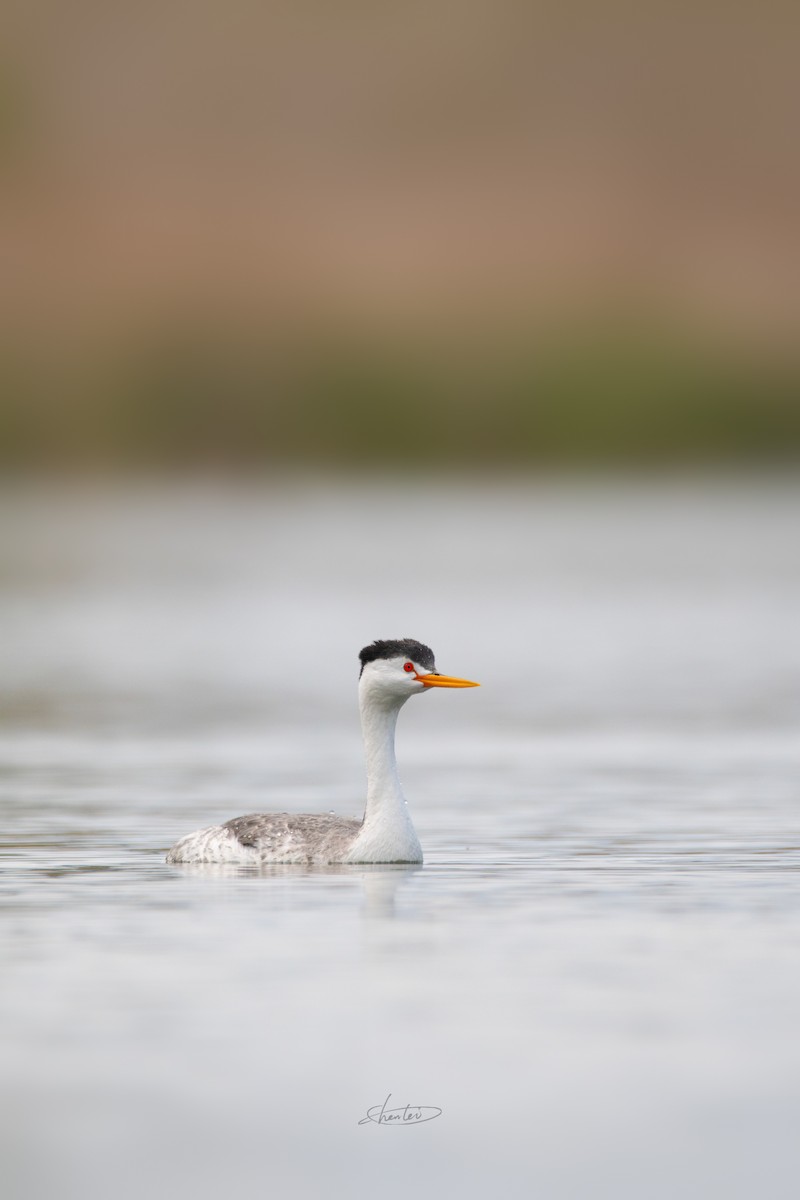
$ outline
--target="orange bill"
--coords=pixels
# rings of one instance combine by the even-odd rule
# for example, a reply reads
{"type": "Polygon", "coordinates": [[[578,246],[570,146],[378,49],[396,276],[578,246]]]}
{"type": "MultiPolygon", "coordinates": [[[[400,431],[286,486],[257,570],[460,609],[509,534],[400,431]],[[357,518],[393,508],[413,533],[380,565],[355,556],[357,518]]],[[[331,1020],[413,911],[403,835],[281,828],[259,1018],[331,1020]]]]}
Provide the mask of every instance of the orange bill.
{"type": "Polygon", "coordinates": [[[416,678],[426,686],[453,688],[460,688],[481,686],[478,683],[464,679],[434,673],[423,675],[417,674],[416,678]]]}

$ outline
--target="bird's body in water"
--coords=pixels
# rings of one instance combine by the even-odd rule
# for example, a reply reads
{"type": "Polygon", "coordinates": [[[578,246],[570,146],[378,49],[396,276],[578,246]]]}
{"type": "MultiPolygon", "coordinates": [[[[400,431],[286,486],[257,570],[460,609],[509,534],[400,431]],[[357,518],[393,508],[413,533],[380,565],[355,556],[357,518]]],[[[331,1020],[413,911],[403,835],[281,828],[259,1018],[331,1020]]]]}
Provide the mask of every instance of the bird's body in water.
{"type": "Polygon", "coordinates": [[[400,709],[412,695],[421,695],[435,687],[461,688],[479,685],[436,672],[433,651],[413,638],[376,642],[360,651],[359,703],[366,758],[368,783],[365,815],[362,821],[329,815],[254,814],[235,818],[221,825],[200,830],[177,841],[167,856],[168,863],[225,863],[247,865],[273,863],[318,864],[345,863],[421,863],[423,855],[397,775],[394,745],[395,726],[400,709]]]}

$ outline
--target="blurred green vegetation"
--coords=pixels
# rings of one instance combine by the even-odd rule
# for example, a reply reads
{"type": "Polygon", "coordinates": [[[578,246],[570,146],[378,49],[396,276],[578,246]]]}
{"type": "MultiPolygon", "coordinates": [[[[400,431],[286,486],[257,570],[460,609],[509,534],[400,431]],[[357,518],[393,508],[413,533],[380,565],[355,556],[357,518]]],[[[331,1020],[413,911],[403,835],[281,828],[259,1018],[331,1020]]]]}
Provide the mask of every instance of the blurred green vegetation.
{"type": "Polygon", "coordinates": [[[274,340],[194,330],[173,330],[101,353],[37,356],[19,345],[0,352],[0,467],[7,470],[258,468],[273,465],[424,467],[433,464],[454,467],[746,465],[793,463],[800,457],[800,362],[794,357],[627,325],[611,329],[567,330],[549,335],[463,338],[447,344],[426,344],[424,338],[302,334],[274,340]]]}

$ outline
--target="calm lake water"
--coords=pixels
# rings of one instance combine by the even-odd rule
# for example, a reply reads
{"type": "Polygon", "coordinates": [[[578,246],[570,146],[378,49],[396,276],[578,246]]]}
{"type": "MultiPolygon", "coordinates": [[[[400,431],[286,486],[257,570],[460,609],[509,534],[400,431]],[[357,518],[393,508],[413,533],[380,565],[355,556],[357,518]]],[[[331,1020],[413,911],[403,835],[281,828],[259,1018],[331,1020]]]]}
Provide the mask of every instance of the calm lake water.
{"type": "Polygon", "coordinates": [[[774,481],[672,485],[340,483],[302,480],[262,487],[5,489],[0,513],[1,775],[0,1171],[4,1197],[276,1196],[534,1196],[549,1200],[797,1196],[800,1115],[800,488],[774,481]],[[356,701],[357,651],[375,637],[413,636],[434,646],[439,670],[481,680],[481,690],[436,693],[406,705],[397,728],[399,765],[426,859],[423,868],[167,868],[163,852],[183,832],[253,810],[361,812],[364,786],[356,701]],[[442,1115],[415,1127],[358,1122],[390,1097],[387,1108],[424,1105],[442,1115]]]}

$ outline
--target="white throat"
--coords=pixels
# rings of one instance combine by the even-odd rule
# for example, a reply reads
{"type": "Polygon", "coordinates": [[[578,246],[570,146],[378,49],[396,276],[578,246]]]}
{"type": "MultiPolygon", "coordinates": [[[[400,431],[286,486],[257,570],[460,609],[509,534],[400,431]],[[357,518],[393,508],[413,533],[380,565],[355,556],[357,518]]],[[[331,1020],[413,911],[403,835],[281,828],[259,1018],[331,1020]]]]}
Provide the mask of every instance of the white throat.
{"type": "Polygon", "coordinates": [[[362,678],[359,688],[359,701],[368,780],[366,809],[363,825],[348,857],[349,861],[395,862],[422,862],[422,850],[411,820],[397,770],[394,741],[398,713],[408,697],[387,696],[371,686],[368,679],[362,678]]]}

